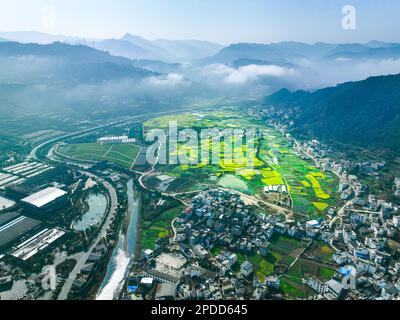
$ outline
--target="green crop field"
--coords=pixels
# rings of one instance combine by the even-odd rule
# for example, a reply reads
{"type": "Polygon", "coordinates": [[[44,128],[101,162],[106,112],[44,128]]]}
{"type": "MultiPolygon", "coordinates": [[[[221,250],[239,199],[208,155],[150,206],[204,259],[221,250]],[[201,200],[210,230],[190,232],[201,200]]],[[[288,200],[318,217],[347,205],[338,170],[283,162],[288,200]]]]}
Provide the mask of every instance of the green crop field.
{"type": "Polygon", "coordinates": [[[141,249],[154,249],[156,240],[159,238],[169,237],[172,234],[171,225],[172,220],[177,216],[182,208],[178,207],[179,208],[173,208],[168,210],[164,212],[156,219],[152,221],[142,221],[141,240],[141,249]]]}
{"type": "MultiPolygon", "coordinates": [[[[307,251],[315,260],[308,258],[303,258],[303,255],[293,264],[297,256],[307,247],[308,243],[286,236],[275,234],[271,239],[268,256],[264,257],[258,254],[245,255],[236,252],[239,261],[233,270],[239,273],[239,266],[246,260],[250,262],[253,266],[255,274],[259,281],[264,282],[266,277],[273,274],[281,274],[280,281],[280,289],[287,298],[305,298],[315,293],[307,285],[303,283],[303,279],[306,279],[311,276],[316,278],[323,282],[330,280],[336,272],[336,267],[327,264],[332,261],[333,251],[329,246],[321,242],[313,242],[307,251]]],[[[215,257],[222,251],[227,250],[222,247],[216,247],[211,250],[211,254],[215,257]]]]}
{"type": "Polygon", "coordinates": [[[258,254],[254,254],[246,258],[252,263],[257,277],[260,281],[264,281],[266,276],[276,273],[283,270],[287,269],[301,251],[305,248],[306,244],[293,238],[292,238],[277,234],[276,234],[271,238],[271,242],[268,255],[264,258],[258,254]]]}
{"type": "MultiPolygon", "coordinates": [[[[196,190],[197,186],[221,187],[259,196],[263,195],[265,186],[286,186],[291,202],[293,211],[300,214],[294,218],[305,216],[307,219],[324,217],[324,212],[337,201],[338,180],[333,173],[322,171],[316,167],[312,160],[307,160],[299,154],[288,138],[276,129],[246,115],[229,111],[228,113],[214,112],[198,114],[186,114],[155,118],[145,122],[145,130],[156,128],[167,129],[170,121],[176,121],[179,128],[190,128],[195,130],[215,128],[252,129],[257,130],[258,134],[248,142],[254,144],[256,152],[248,151],[246,144],[240,145],[236,137],[230,138],[225,136],[210,140],[200,140],[199,148],[180,143],[172,155],[178,158],[183,157],[190,160],[189,164],[175,165],[158,165],[157,170],[176,178],[175,185],[183,185],[190,190],[196,190]],[[211,164],[209,156],[218,154],[219,162],[211,164]]],[[[315,242],[304,252],[309,243],[285,236],[276,234],[270,240],[269,253],[264,257],[257,253],[249,255],[238,254],[240,263],[236,264],[233,271],[239,271],[239,264],[246,260],[252,263],[256,277],[263,282],[268,275],[276,274],[282,275],[280,289],[287,298],[305,298],[314,292],[303,283],[303,279],[312,276],[324,281],[331,279],[336,271],[332,262],[333,251],[329,246],[321,242],[315,242]],[[295,260],[301,254],[300,259],[295,260]]],[[[145,231],[146,237],[151,239],[159,235],[158,230],[145,231]],[[146,233],[151,231],[152,235],[146,233]]],[[[215,248],[211,251],[214,257],[224,248],[215,248]]]]}
{"type": "Polygon", "coordinates": [[[288,276],[283,276],[280,280],[280,287],[281,289],[284,293],[287,298],[292,299],[299,298],[303,298],[307,297],[305,292],[309,291],[312,289],[308,289],[306,285],[301,282],[303,281],[296,278],[292,278],[288,276]]]}
{"type": "Polygon", "coordinates": [[[338,178],[330,172],[323,172],[314,166],[313,162],[302,158],[283,134],[274,128],[267,126],[263,123],[242,113],[231,111],[226,112],[218,111],[193,114],[185,113],[180,115],[157,117],[144,123],[145,131],[152,129],[167,129],[172,120],[177,122],[178,128],[191,128],[198,132],[202,129],[251,129],[257,132],[256,136],[239,142],[237,137],[222,136],[216,139],[201,139],[198,147],[189,146],[181,142],[177,146],[169,155],[180,159],[185,158],[189,160],[189,164],[179,165],[160,165],[157,169],[177,178],[177,186],[181,178],[185,185],[191,184],[190,190],[197,190],[195,186],[220,186],[253,195],[262,194],[265,186],[286,186],[290,195],[293,211],[309,218],[324,218],[324,212],[337,201],[338,178]],[[217,155],[218,163],[209,164],[212,154],[217,155]],[[254,145],[253,149],[247,148],[248,145],[254,145]]]}
{"type": "Polygon", "coordinates": [[[315,242],[308,251],[309,256],[313,258],[312,259],[322,263],[332,263],[334,250],[333,252],[333,250],[330,246],[322,242],[315,242]]]}
{"type": "Polygon", "coordinates": [[[93,143],[89,143],[69,144],[62,146],[59,150],[60,153],[73,158],[80,160],[104,161],[108,161],[127,168],[131,168],[141,147],[131,144],[125,144],[105,145],[95,142],[93,143]]]}
{"type": "Polygon", "coordinates": [[[272,169],[278,173],[280,177],[287,185],[293,201],[293,207],[294,211],[306,214],[313,218],[317,217],[336,201],[338,180],[331,172],[323,172],[316,168],[311,161],[304,160],[298,156],[293,148],[285,137],[279,132],[272,128],[263,128],[263,135],[264,140],[259,154],[261,159],[266,162],[271,164],[272,169]]]}
{"type": "Polygon", "coordinates": [[[329,280],[333,277],[337,270],[332,269],[322,266],[317,263],[313,261],[303,259],[299,259],[288,272],[287,274],[293,278],[301,279],[311,276],[315,277],[324,282],[329,280]]]}
{"type": "Polygon", "coordinates": [[[248,192],[248,188],[245,182],[243,181],[239,178],[233,175],[227,174],[222,177],[219,182],[218,185],[224,188],[235,190],[243,192],[248,192]]]}

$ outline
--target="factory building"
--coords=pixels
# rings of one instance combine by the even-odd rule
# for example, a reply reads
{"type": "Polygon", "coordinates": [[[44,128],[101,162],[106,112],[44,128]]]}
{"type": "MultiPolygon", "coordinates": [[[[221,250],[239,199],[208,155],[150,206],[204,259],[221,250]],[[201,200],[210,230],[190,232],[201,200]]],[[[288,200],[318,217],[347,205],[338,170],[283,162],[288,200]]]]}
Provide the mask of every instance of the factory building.
{"type": "Polygon", "coordinates": [[[6,249],[13,245],[17,241],[23,238],[36,230],[41,226],[41,222],[21,215],[17,213],[13,212],[8,212],[0,215],[0,250],[6,249]]]}
{"type": "Polygon", "coordinates": [[[49,187],[20,200],[25,206],[29,210],[40,213],[43,213],[61,206],[64,204],[67,198],[67,192],[57,188],[53,187],[49,187]]]}

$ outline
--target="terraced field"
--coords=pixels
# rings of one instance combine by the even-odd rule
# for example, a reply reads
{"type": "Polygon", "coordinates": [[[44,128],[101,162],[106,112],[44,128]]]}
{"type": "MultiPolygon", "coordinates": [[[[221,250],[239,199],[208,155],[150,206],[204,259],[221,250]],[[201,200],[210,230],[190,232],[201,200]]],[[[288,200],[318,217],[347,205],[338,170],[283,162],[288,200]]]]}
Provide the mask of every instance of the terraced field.
{"type": "Polygon", "coordinates": [[[293,202],[293,211],[307,214],[311,217],[316,218],[330,206],[336,203],[338,180],[331,172],[322,172],[313,165],[310,161],[302,159],[294,150],[285,137],[279,132],[272,128],[263,128],[263,134],[264,140],[259,155],[262,160],[270,164],[273,169],[282,179],[287,186],[293,202]]]}
{"type": "Polygon", "coordinates": [[[266,141],[262,146],[260,153],[260,158],[267,162],[272,163],[271,166],[275,171],[279,173],[287,185],[291,196],[293,200],[293,211],[309,214],[314,217],[318,217],[320,213],[324,212],[328,207],[336,202],[338,181],[336,177],[330,172],[322,172],[307,160],[303,160],[294,150],[283,135],[272,128],[267,128],[262,131],[266,141]]]}
{"type": "MultiPolygon", "coordinates": [[[[185,164],[179,165],[159,165],[157,169],[178,178],[175,185],[179,185],[179,178],[187,185],[192,184],[191,190],[204,187],[204,185],[225,187],[253,195],[265,195],[265,188],[269,192],[275,194],[288,194],[292,208],[296,212],[309,218],[323,218],[326,210],[336,203],[338,180],[331,172],[323,172],[314,166],[311,160],[305,160],[297,153],[284,135],[274,128],[268,127],[263,123],[246,115],[233,111],[186,114],[154,118],[144,123],[145,131],[152,129],[167,129],[171,121],[176,122],[179,129],[188,128],[196,130],[199,136],[200,145],[189,145],[183,142],[178,143],[176,149],[169,153],[169,157],[178,160],[186,160],[185,164]],[[253,130],[258,133],[253,136],[231,136],[220,133],[211,138],[201,139],[200,129],[212,129],[253,130]]],[[[173,192],[177,190],[167,190],[173,192]]]]}

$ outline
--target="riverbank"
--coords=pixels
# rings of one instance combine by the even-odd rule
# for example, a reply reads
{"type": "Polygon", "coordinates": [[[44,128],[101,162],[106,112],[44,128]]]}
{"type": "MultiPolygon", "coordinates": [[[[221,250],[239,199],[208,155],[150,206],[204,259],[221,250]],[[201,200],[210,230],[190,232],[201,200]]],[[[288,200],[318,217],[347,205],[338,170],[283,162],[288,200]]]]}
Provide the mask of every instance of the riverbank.
{"type": "Polygon", "coordinates": [[[119,295],[132,266],[135,260],[137,243],[138,221],[141,210],[141,196],[132,179],[127,182],[127,190],[128,206],[127,215],[124,223],[125,227],[121,230],[118,243],[113,252],[110,261],[108,265],[106,274],[96,299],[99,300],[113,300],[119,295]]]}

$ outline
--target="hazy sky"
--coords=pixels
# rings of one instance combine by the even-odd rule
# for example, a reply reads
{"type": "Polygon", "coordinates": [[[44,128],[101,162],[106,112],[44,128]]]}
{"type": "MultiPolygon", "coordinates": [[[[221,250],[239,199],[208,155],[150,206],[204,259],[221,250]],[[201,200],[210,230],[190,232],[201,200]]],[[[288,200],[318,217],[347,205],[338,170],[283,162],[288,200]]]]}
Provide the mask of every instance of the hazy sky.
{"type": "Polygon", "coordinates": [[[394,0],[212,0],[0,0],[0,31],[10,31],[31,30],[85,37],[100,38],[117,38],[128,32],[151,39],[161,38],[176,39],[193,39],[208,40],[226,44],[236,42],[272,42],[288,40],[311,42],[319,41],[330,42],[363,42],[371,40],[400,41],[400,0],[394,0]],[[341,25],[343,5],[349,5],[356,7],[357,23],[355,30],[344,30],[341,25]],[[47,19],[52,13],[54,7],[55,19],[47,19]]]}

